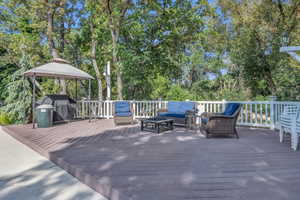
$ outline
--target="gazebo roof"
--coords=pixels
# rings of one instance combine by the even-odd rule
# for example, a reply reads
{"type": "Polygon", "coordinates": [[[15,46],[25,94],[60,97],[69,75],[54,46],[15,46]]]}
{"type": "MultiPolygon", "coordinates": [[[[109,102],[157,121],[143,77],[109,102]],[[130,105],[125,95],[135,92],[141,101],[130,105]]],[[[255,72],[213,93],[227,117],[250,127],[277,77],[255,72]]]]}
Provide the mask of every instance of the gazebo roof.
{"type": "Polygon", "coordinates": [[[25,76],[49,77],[59,78],[70,79],[94,79],[92,76],[85,72],[79,69],[74,67],[67,61],[63,59],[59,58],[54,58],[51,62],[29,70],[24,73],[25,76]]]}

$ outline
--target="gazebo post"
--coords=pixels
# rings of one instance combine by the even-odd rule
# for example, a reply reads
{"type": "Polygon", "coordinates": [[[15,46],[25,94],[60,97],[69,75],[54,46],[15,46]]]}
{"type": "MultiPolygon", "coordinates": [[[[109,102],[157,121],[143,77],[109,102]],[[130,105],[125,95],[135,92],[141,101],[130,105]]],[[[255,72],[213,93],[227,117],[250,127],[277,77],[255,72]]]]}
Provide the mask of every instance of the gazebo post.
{"type": "Polygon", "coordinates": [[[33,130],[35,127],[35,89],[36,91],[35,85],[35,81],[36,77],[34,73],[32,79],[33,80],[32,83],[33,83],[33,87],[32,100],[32,116],[33,130]]]}
{"type": "Polygon", "coordinates": [[[89,91],[88,96],[89,104],[88,102],[89,108],[89,122],[91,122],[91,105],[90,107],[91,101],[91,79],[89,79],[89,91]]]}
{"type": "Polygon", "coordinates": [[[78,85],[77,87],[78,79],[74,79],[76,80],[76,84],[75,97],[77,102],[78,98],[77,93],[77,89],[78,85]]]}

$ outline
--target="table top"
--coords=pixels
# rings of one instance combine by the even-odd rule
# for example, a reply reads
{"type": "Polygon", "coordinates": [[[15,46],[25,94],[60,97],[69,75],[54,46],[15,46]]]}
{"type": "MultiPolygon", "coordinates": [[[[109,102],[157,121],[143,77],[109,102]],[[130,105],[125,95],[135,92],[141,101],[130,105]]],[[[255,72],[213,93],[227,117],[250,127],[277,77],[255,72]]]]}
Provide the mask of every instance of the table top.
{"type": "Polygon", "coordinates": [[[157,117],[153,118],[141,119],[141,121],[146,122],[155,123],[170,122],[175,121],[173,119],[169,119],[160,117],[157,117]]]}

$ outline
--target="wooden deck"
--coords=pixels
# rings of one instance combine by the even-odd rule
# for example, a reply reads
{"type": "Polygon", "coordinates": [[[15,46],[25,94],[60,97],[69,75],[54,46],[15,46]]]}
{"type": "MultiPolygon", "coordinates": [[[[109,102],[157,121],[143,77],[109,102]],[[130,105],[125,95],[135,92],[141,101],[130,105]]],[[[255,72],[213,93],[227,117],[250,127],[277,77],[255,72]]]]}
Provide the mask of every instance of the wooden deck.
{"type": "Polygon", "coordinates": [[[48,158],[83,182],[112,200],[193,200],[208,199],[249,200],[259,199],[274,200],[300,200],[300,152],[292,152],[288,143],[284,144],[279,143],[277,133],[269,130],[259,129],[239,128],[240,139],[217,138],[205,139],[198,133],[180,128],[159,134],[140,132],[139,125],[114,127],[112,120],[98,120],[93,122],[81,121],[65,124],[43,129],[32,129],[31,125],[9,126],[4,128],[8,133],[48,158]]]}

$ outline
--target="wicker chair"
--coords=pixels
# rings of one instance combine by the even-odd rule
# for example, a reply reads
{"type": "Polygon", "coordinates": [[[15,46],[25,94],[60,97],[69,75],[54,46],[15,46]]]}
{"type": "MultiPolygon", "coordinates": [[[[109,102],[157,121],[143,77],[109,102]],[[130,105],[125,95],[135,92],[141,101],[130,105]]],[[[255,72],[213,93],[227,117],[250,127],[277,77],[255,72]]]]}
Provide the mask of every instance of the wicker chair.
{"type": "Polygon", "coordinates": [[[113,109],[114,121],[115,125],[126,124],[133,124],[134,120],[133,119],[133,111],[130,102],[124,101],[118,101],[114,103],[113,109]]]}
{"type": "Polygon", "coordinates": [[[226,105],[226,110],[222,113],[209,113],[205,112],[201,114],[201,123],[200,130],[205,133],[207,139],[210,136],[224,136],[229,135],[236,136],[236,138],[239,138],[239,136],[236,129],[236,124],[242,105],[240,104],[236,104],[230,103],[226,105]]]}

